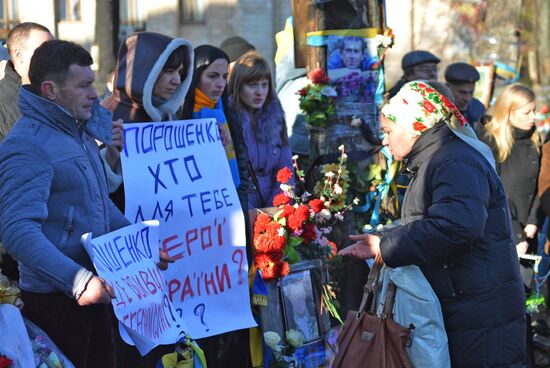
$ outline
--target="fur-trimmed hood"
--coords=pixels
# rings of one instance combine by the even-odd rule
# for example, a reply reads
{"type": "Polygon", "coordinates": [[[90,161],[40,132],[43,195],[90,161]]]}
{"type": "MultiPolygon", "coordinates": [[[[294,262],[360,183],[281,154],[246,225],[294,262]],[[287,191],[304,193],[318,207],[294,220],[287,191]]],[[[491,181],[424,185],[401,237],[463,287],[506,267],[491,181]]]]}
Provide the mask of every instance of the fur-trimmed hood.
{"type": "Polygon", "coordinates": [[[192,79],[193,61],[194,55],[191,43],[184,38],[172,38],[161,34],[150,32],[137,32],[126,37],[119,50],[113,95],[102,103],[113,112],[116,118],[132,121],[143,121],[144,117],[139,111],[129,112],[128,116],[116,113],[115,109],[119,108],[118,104],[123,104],[131,110],[144,110],[151,121],[161,121],[166,114],[173,115],[182,106],[192,79]],[[152,93],[154,85],[161,73],[162,69],[172,52],[181,46],[185,46],[190,62],[186,71],[186,75],[170,99],[160,106],[154,106],[152,100],[152,93]]]}

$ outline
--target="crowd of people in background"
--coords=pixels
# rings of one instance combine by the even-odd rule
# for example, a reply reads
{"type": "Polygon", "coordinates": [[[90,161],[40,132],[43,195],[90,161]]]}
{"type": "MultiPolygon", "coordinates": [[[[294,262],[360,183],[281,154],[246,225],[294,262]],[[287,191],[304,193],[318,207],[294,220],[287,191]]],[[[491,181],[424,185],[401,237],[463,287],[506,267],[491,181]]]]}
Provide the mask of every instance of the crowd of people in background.
{"type": "MultiPolygon", "coordinates": [[[[47,28],[30,22],[17,25],[6,39],[10,56],[0,83],[0,231],[2,243],[12,258],[5,256],[0,267],[8,277],[19,280],[24,305],[22,314],[44,330],[67,357],[79,367],[153,367],[172,347],[160,346],[144,357],[120,339],[110,305],[113,292],[96,274],[79,240],[82,233],[104,234],[130,224],[124,216],[124,180],[119,157],[124,144],[124,123],[215,118],[245,217],[248,209],[269,207],[280,190],[275,174],[284,166],[292,170],[292,154],[307,155],[307,150],[294,150],[288,133],[296,121],[286,121],[283,101],[290,101],[288,89],[278,98],[270,65],[243,37],[230,37],[219,45],[192,46],[189,41],[148,31],[128,35],[121,44],[112,81],[112,91],[100,102],[94,86],[93,60],[87,50],[74,43],[55,39],[47,28]]],[[[381,109],[383,142],[411,174],[402,212],[403,226],[383,239],[362,235],[341,254],[384,261],[388,266],[419,265],[440,300],[445,317],[453,366],[469,366],[473,362],[483,362],[483,366],[520,366],[531,359],[529,325],[525,323],[524,292],[517,257],[536,250],[536,239],[545,215],[550,215],[548,160],[550,148],[535,128],[535,95],[530,88],[516,83],[505,88],[489,111],[472,95],[480,75],[472,65],[461,62],[449,64],[444,73],[446,87],[437,82],[440,58],[427,51],[414,50],[402,58],[403,77],[388,92],[389,102],[381,109]],[[437,99],[429,101],[438,113],[429,116],[415,104],[436,88],[437,99]],[[423,121],[422,130],[412,122],[423,121]]],[[[248,332],[237,331],[199,341],[212,367],[249,367],[248,332]]],[[[335,81],[347,68],[369,69],[373,63],[364,59],[365,41],[358,37],[342,44],[339,58],[333,55],[328,59],[335,81]]],[[[175,261],[161,251],[160,269],[175,261]]]]}

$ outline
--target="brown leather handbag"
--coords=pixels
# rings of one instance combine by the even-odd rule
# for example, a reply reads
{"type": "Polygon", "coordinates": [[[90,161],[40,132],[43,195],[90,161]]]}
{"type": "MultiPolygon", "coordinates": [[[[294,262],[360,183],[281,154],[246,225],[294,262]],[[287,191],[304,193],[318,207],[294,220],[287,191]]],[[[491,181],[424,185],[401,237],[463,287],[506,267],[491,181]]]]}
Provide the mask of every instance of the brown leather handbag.
{"type": "Polygon", "coordinates": [[[379,291],[379,278],[381,265],[376,262],[369,273],[362,300],[358,311],[349,311],[342,330],[338,340],[339,349],[331,368],[349,368],[362,367],[385,368],[404,368],[412,367],[407,353],[406,347],[410,340],[411,331],[415,326],[407,328],[401,326],[392,319],[396,287],[394,283],[389,283],[382,314],[377,317],[376,312],[376,298],[379,291]]]}

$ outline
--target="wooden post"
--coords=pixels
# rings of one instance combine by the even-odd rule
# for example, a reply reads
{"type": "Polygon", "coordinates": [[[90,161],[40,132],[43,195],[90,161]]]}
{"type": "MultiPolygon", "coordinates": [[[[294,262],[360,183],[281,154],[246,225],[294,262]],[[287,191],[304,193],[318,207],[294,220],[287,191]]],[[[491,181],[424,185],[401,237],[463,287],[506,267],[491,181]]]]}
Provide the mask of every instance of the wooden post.
{"type": "MultiPolygon", "coordinates": [[[[308,4],[308,26],[309,32],[320,30],[325,30],[325,12],[319,9],[314,0],[310,0],[308,4]]],[[[327,66],[326,63],[327,47],[308,47],[308,62],[307,66],[308,70],[312,70],[319,67],[326,71],[327,66]]]]}
{"type": "Polygon", "coordinates": [[[104,86],[108,75],[109,71],[113,69],[116,63],[116,53],[113,53],[117,46],[116,47],[115,35],[114,14],[118,14],[118,1],[106,0],[96,0],[95,44],[98,46],[99,52],[97,63],[99,64],[99,68],[96,79],[98,85],[104,86]]]}
{"type": "Polygon", "coordinates": [[[292,14],[294,22],[294,44],[295,66],[297,68],[302,68],[307,66],[308,62],[307,60],[308,50],[306,35],[309,29],[308,18],[308,0],[292,0],[292,14]]]}
{"type": "MultiPolygon", "coordinates": [[[[295,67],[306,67],[310,70],[320,67],[327,71],[327,47],[307,47],[306,33],[315,31],[372,28],[382,29],[384,24],[383,0],[292,0],[292,8],[294,20],[295,44],[295,67]]],[[[336,148],[344,144],[348,153],[352,152],[356,153],[366,151],[371,147],[366,141],[359,129],[350,125],[350,120],[349,116],[338,117],[325,128],[310,127],[310,151],[309,160],[314,163],[319,156],[327,157],[336,152],[336,148]]],[[[341,305],[340,314],[344,317],[349,309],[357,309],[362,295],[362,286],[366,281],[368,270],[365,262],[353,259],[346,259],[343,274],[338,276],[338,299],[341,305]]],[[[363,219],[353,213],[347,213],[345,222],[334,227],[330,238],[341,248],[348,246],[352,243],[348,236],[358,231],[357,223],[362,224],[363,219]]],[[[318,165],[309,171],[306,187],[311,191],[315,182],[323,178],[318,165]]],[[[367,165],[369,160],[362,160],[361,165],[367,165]]]]}

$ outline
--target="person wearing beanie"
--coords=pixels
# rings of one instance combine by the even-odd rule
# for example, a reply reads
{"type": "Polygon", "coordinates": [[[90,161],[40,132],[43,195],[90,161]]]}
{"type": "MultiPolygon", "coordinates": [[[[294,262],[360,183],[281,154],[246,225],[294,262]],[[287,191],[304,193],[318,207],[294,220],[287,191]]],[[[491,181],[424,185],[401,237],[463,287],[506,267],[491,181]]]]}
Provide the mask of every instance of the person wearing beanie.
{"type": "Polygon", "coordinates": [[[417,80],[438,80],[438,65],[441,61],[438,57],[427,51],[421,50],[415,50],[407,53],[402,59],[401,66],[404,73],[400,80],[389,90],[388,100],[397,94],[397,93],[407,82],[417,80]]]}
{"type": "Polygon", "coordinates": [[[448,65],[445,71],[445,79],[449,88],[451,89],[455,98],[456,104],[457,107],[473,128],[477,130],[480,119],[485,113],[486,109],[482,102],[477,99],[473,98],[475,87],[475,83],[480,79],[480,75],[474,66],[463,62],[459,62],[448,65]]]}
{"type": "Polygon", "coordinates": [[[232,36],[225,39],[221,44],[219,48],[225,52],[228,56],[230,60],[229,69],[230,71],[233,66],[236,60],[241,56],[249,51],[256,51],[255,47],[245,39],[239,36],[232,36]]]}

